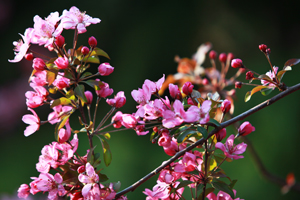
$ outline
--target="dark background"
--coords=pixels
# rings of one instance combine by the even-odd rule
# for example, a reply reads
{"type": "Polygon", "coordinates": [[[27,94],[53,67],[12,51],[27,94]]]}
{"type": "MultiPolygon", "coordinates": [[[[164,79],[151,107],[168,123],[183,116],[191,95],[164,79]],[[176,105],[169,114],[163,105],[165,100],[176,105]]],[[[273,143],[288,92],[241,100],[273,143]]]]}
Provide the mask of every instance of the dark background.
{"type": "MultiPolygon", "coordinates": [[[[14,59],[12,42],[20,39],[19,33],[23,34],[26,27],[32,27],[34,14],[45,18],[52,12],[57,11],[61,14],[64,9],[68,9],[74,5],[91,16],[101,18],[101,23],[87,27],[87,32],[79,36],[79,44],[87,45],[87,38],[93,35],[98,39],[98,46],[106,51],[111,57],[111,65],[115,67],[114,73],[103,80],[109,83],[116,93],[121,90],[125,91],[127,103],[121,110],[128,113],[134,112],[135,103],[130,96],[131,90],[141,87],[145,78],[156,81],[164,74],[175,74],[177,65],[174,61],[174,56],[191,57],[196,51],[199,45],[208,41],[212,43],[216,52],[232,52],[244,61],[245,66],[263,74],[271,68],[257,46],[262,43],[267,44],[271,49],[271,62],[281,69],[286,60],[300,57],[299,20],[299,1],[286,1],[274,4],[274,1],[223,1],[219,0],[205,1],[186,1],[174,0],[156,1],[120,0],[98,1],[26,1],[0,0],[1,68],[0,91],[0,178],[0,195],[3,199],[14,196],[20,184],[31,182],[30,177],[38,176],[35,166],[43,146],[53,141],[54,126],[46,125],[42,126],[39,131],[27,138],[22,134],[26,126],[21,120],[22,116],[27,113],[24,94],[29,88],[27,81],[32,69],[30,62],[24,60],[16,64],[8,63],[7,59],[14,59]]],[[[268,170],[283,178],[292,171],[298,180],[300,179],[298,146],[299,137],[299,91],[281,100],[270,107],[262,110],[246,119],[256,127],[256,131],[249,136],[268,170]]],[[[121,181],[123,189],[132,184],[155,168],[168,158],[160,147],[149,142],[149,136],[138,136],[131,130],[112,134],[110,142],[113,158],[111,166],[103,171],[110,177],[110,181],[121,181]]],[[[223,168],[232,179],[238,179],[236,186],[237,196],[244,199],[299,199],[299,194],[293,191],[283,196],[280,192],[280,187],[264,179],[251,159],[250,154],[246,152],[243,159],[224,164],[223,168]]],[[[244,94],[252,88],[246,86],[237,92],[235,116],[268,98],[256,93],[249,103],[243,102],[244,94]]],[[[129,199],[145,199],[144,188],[152,189],[158,177],[154,177],[133,192],[128,194],[129,199]]],[[[284,82],[289,86],[299,82],[300,69],[296,66],[284,76],[284,82]]],[[[85,154],[88,144],[84,135],[79,142],[81,155],[85,154]]],[[[36,110],[42,120],[46,119],[49,110],[44,106],[36,110]]],[[[63,32],[70,47],[73,31],[67,30],[63,32]]],[[[79,128],[75,117],[70,126],[79,128]]],[[[103,111],[104,115],[107,107],[102,101],[103,111]]],[[[102,151],[99,144],[96,150],[102,151]]],[[[244,77],[240,77],[240,81],[245,81],[244,77]]],[[[279,92],[275,91],[271,96],[279,92]]]]}

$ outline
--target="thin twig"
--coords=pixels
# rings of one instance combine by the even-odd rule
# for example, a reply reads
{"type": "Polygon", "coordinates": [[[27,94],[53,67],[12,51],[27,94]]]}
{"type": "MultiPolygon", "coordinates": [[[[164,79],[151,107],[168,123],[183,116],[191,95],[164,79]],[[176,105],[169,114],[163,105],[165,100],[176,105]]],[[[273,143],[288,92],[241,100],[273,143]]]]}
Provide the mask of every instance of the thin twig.
{"type": "MultiPolygon", "coordinates": [[[[274,103],[284,97],[298,90],[300,90],[300,83],[299,83],[278,94],[270,99],[265,101],[262,103],[254,107],[235,117],[227,121],[220,124],[220,126],[214,129],[208,134],[208,138],[215,134],[216,133],[221,129],[226,127],[249,116],[262,109],[274,103]]],[[[115,199],[129,192],[129,191],[133,191],[139,186],[158,173],[173,162],[175,161],[182,156],[187,152],[195,148],[199,145],[202,145],[205,141],[204,137],[186,148],[180,151],[175,155],[158,167],[138,181],[132,185],[122,191],[118,192],[116,196],[115,195],[115,199]]],[[[293,190],[296,187],[292,187],[293,190]]]]}

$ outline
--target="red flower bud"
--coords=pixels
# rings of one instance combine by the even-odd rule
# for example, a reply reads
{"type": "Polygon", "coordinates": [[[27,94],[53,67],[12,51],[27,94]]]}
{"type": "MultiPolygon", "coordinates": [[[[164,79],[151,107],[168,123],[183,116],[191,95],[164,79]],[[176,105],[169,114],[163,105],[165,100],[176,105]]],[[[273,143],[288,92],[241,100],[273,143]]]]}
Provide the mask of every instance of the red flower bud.
{"type": "Polygon", "coordinates": [[[111,74],[114,70],[114,66],[113,68],[109,63],[103,63],[99,65],[98,70],[99,74],[102,76],[107,76],[111,74]]]}
{"type": "Polygon", "coordinates": [[[252,80],[250,79],[254,78],[254,74],[250,71],[249,70],[246,74],[246,80],[252,80]]]}
{"type": "Polygon", "coordinates": [[[92,92],[88,91],[85,91],[84,93],[87,99],[87,103],[86,104],[90,105],[91,104],[93,99],[93,95],[92,92]]]}
{"type": "Polygon", "coordinates": [[[54,62],[56,66],[60,69],[65,69],[69,66],[69,62],[67,57],[64,55],[64,57],[60,57],[55,60],[54,62]]]}
{"type": "Polygon", "coordinates": [[[242,86],[242,82],[237,82],[239,81],[235,82],[235,88],[236,88],[240,89],[242,86]]]}
{"type": "Polygon", "coordinates": [[[34,58],[33,61],[33,65],[32,66],[34,69],[38,71],[42,71],[42,70],[46,69],[46,66],[44,61],[40,58],[34,58]]]}
{"type": "Polygon", "coordinates": [[[224,128],[222,129],[214,135],[216,136],[218,142],[222,141],[226,136],[226,128],[224,128]]]}
{"type": "Polygon", "coordinates": [[[84,55],[87,55],[89,52],[89,48],[85,46],[84,45],[81,49],[81,53],[84,55]]]}
{"type": "Polygon", "coordinates": [[[55,44],[59,47],[61,48],[65,43],[65,38],[62,36],[60,35],[56,37],[55,40],[55,44]]]}
{"type": "Polygon", "coordinates": [[[247,121],[243,123],[242,123],[238,130],[238,135],[241,136],[245,136],[249,134],[254,131],[255,131],[255,127],[254,127],[247,121]]]}
{"type": "Polygon", "coordinates": [[[268,46],[264,44],[260,44],[262,45],[259,45],[259,49],[264,53],[266,53],[267,47],[268,46]]]}
{"type": "Polygon", "coordinates": [[[88,40],[89,45],[93,48],[97,46],[97,41],[95,37],[91,36],[88,40]]]}
{"type": "Polygon", "coordinates": [[[215,60],[217,55],[216,51],[212,50],[211,52],[210,50],[209,57],[210,59],[215,60]]]}
{"type": "Polygon", "coordinates": [[[231,108],[231,102],[229,100],[226,99],[222,102],[221,107],[221,111],[224,113],[230,112],[229,111],[231,108]]]}
{"type": "Polygon", "coordinates": [[[29,53],[25,55],[25,59],[29,61],[33,60],[33,58],[34,58],[32,53],[29,53]]]}
{"type": "Polygon", "coordinates": [[[208,79],[206,78],[205,77],[202,81],[203,86],[204,85],[208,85],[209,83],[208,79]]]}
{"type": "Polygon", "coordinates": [[[242,60],[237,58],[238,59],[233,59],[231,62],[231,66],[234,68],[243,68],[244,67],[243,64],[242,60]]]}
{"type": "Polygon", "coordinates": [[[227,57],[226,53],[221,53],[219,56],[219,61],[225,63],[227,59],[227,57]]]}
{"type": "Polygon", "coordinates": [[[186,82],[182,87],[182,92],[187,95],[191,95],[192,91],[193,93],[194,84],[193,86],[191,82],[186,82]]]}

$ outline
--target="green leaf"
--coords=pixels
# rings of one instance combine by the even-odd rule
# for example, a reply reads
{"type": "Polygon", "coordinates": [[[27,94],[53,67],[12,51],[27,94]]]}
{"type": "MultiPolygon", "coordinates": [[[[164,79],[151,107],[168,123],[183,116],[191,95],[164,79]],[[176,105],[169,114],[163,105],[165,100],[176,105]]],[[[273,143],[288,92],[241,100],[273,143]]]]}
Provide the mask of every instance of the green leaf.
{"type": "Polygon", "coordinates": [[[177,142],[180,143],[181,143],[186,139],[192,135],[196,133],[198,133],[194,130],[187,130],[185,131],[180,134],[179,135],[177,138],[177,142]]]}
{"type": "Polygon", "coordinates": [[[176,187],[176,190],[181,188],[184,187],[188,186],[189,184],[194,183],[193,181],[185,180],[183,181],[179,182],[181,183],[176,187]]]}
{"type": "Polygon", "coordinates": [[[209,168],[208,170],[211,171],[216,167],[217,167],[217,163],[215,159],[210,159],[209,168]]]}
{"type": "Polygon", "coordinates": [[[87,84],[96,90],[100,90],[100,86],[105,84],[102,83],[104,82],[93,80],[89,80],[85,81],[81,81],[87,84]]]}
{"type": "Polygon", "coordinates": [[[69,78],[67,79],[73,80],[73,77],[69,70],[64,70],[64,77],[69,78]]]}
{"type": "Polygon", "coordinates": [[[183,132],[189,128],[191,127],[189,126],[184,126],[186,125],[182,126],[176,130],[174,134],[178,134],[183,132]]]}
{"type": "Polygon", "coordinates": [[[230,184],[229,185],[230,188],[233,189],[237,181],[238,180],[232,180],[230,184]]]}
{"type": "Polygon", "coordinates": [[[92,53],[92,54],[95,53],[96,55],[105,57],[109,59],[110,59],[110,58],[106,52],[101,49],[97,47],[95,48],[94,49],[92,53]]]}
{"type": "Polygon", "coordinates": [[[91,57],[86,58],[88,57],[83,58],[82,62],[83,61],[84,62],[91,63],[100,64],[100,60],[98,56],[89,56],[91,57]]]}
{"type": "Polygon", "coordinates": [[[259,91],[261,91],[262,90],[270,87],[266,86],[260,85],[262,86],[257,86],[252,89],[252,90],[247,92],[245,96],[245,102],[249,101],[252,95],[259,91]]]}
{"type": "Polygon", "coordinates": [[[104,136],[98,135],[97,135],[100,140],[102,146],[103,152],[103,156],[105,165],[108,166],[110,165],[112,159],[112,155],[109,145],[104,138],[104,136]]]}
{"type": "Polygon", "coordinates": [[[232,190],[229,185],[228,186],[225,182],[218,180],[215,181],[217,182],[212,182],[212,186],[216,189],[220,190],[224,192],[225,192],[231,196],[231,198],[234,198],[234,194],[232,190]]]}
{"type": "Polygon", "coordinates": [[[82,79],[89,76],[94,75],[90,72],[85,72],[85,73],[81,75],[80,79],[82,79]]]}
{"type": "Polygon", "coordinates": [[[272,88],[265,88],[267,89],[263,89],[260,91],[262,95],[266,96],[270,94],[273,90],[272,88]]]}
{"type": "Polygon", "coordinates": [[[150,136],[150,139],[151,143],[154,138],[156,134],[157,133],[153,131],[150,136]]]}
{"type": "Polygon", "coordinates": [[[204,127],[200,126],[198,126],[197,129],[197,131],[201,133],[204,139],[207,139],[208,134],[206,129],[204,127]]]}
{"type": "Polygon", "coordinates": [[[248,91],[245,96],[245,102],[248,102],[251,98],[250,92],[252,91],[248,91]]]}
{"type": "Polygon", "coordinates": [[[75,101],[76,99],[73,89],[69,89],[71,90],[67,91],[66,96],[68,99],[75,101]]]}
{"type": "Polygon", "coordinates": [[[93,153],[96,147],[95,145],[93,148],[89,150],[89,152],[87,156],[87,162],[88,162],[92,165],[94,162],[94,158],[93,153]]]}
{"type": "Polygon", "coordinates": [[[207,125],[215,127],[215,128],[220,127],[220,123],[214,119],[211,118],[207,124],[206,122],[207,125]]]}
{"type": "Polygon", "coordinates": [[[109,179],[105,174],[99,173],[98,174],[99,178],[99,182],[104,182],[108,180],[109,179]]]}
{"type": "Polygon", "coordinates": [[[87,102],[86,96],[85,96],[84,92],[85,90],[83,85],[78,85],[74,90],[75,95],[79,98],[85,103],[87,102]]]}
{"type": "Polygon", "coordinates": [[[65,97],[61,97],[61,98],[54,100],[51,105],[50,108],[52,108],[59,105],[67,105],[72,104],[72,101],[69,99],[65,97]]]}

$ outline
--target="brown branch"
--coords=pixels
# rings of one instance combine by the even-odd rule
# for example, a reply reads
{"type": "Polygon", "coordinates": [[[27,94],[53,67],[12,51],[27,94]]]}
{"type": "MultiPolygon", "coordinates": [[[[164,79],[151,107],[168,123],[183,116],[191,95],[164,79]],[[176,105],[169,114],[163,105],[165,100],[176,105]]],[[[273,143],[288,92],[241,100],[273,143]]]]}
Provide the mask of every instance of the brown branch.
{"type": "MultiPolygon", "coordinates": [[[[280,93],[268,100],[267,100],[260,104],[231,119],[227,121],[220,124],[220,126],[214,129],[209,133],[207,138],[209,138],[216,133],[221,129],[226,127],[249,116],[262,109],[274,103],[284,97],[298,90],[300,90],[300,83],[298,84],[293,86],[280,93]]],[[[199,145],[202,145],[205,141],[204,137],[186,148],[179,152],[168,160],[148,174],[138,181],[132,185],[122,191],[117,193],[115,197],[115,199],[129,192],[129,191],[133,191],[139,186],[158,173],[173,162],[175,161],[182,156],[187,152],[195,148],[199,145]]]]}

